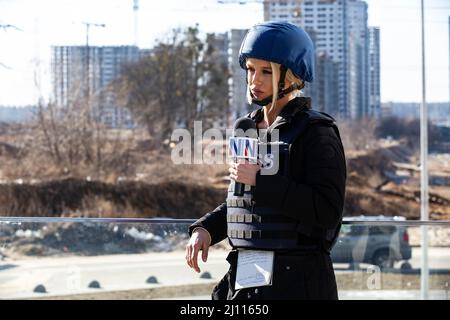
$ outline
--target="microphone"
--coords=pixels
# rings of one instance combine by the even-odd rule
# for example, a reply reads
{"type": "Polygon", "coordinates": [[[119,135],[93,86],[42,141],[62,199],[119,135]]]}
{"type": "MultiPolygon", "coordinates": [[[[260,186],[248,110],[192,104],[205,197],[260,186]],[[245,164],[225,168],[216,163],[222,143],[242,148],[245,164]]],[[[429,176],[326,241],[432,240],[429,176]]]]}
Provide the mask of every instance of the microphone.
{"type": "MultiPolygon", "coordinates": [[[[229,141],[229,148],[232,156],[236,162],[240,159],[253,160],[251,161],[257,162],[258,154],[258,137],[255,123],[251,118],[243,117],[236,120],[233,131],[233,135],[229,141]]],[[[244,196],[245,184],[237,182],[235,182],[234,192],[234,196],[244,196]]]]}

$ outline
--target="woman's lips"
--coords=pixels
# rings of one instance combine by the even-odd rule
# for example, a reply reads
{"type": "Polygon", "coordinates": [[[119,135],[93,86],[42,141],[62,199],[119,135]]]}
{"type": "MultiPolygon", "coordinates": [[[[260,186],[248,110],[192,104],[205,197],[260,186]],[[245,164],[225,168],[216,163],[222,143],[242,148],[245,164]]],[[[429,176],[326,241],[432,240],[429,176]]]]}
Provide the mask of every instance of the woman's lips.
{"type": "Polygon", "coordinates": [[[253,95],[257,98],[259,98],[263,96],[264,94],[264,92],[259,90],[253,89],[251,91],[253,95]]]}

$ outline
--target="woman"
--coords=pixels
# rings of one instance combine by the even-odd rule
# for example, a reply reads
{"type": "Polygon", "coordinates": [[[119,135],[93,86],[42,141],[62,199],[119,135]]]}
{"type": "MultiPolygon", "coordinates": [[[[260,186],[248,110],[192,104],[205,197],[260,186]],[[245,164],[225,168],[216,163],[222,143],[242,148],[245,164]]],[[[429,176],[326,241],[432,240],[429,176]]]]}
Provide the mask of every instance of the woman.
{"type": "Polygon", "coordinates": [[[279,169],[275,174],[265,174],[261,165],[246,162],[232,163],[229,170],[231,181],[229,190],[233,190],[234,183],[239,182],[249,186],[240,201],[229,191],[227,201],[195,222],[189,229],[191,237],[186,247],[186,259],[189,266],[200,272],[197,261],[198,253],[202,250],[202,259],[206,262],[209,247],[228,237],[233,249],[227,257],[230,267],[229,271],[213,290],[212,299],[338,299],[335,276],[329,253],[336,239],[341,224],[345,190],[346,170],[344,152],[338,130],[332,117],[324,113],[311,110],[309,98],[297,97],[298,91],[304,87],[304,82],[312,82],[314,71],[314,51],[311,39],[303,29],[288,23],[268,22],[253,26],[244,38],[239,55],[240,65],[247,71],[248,96],[250,101],[263,107],[246,116],[255,121],[260,138],[277,134],[278,157],[279,169]],[[248,265],[255,265],[251,259],[255,259],[265,266],[248,272],[248,265]],[[261,271],[261,277],[256,276],[261,271]]]}

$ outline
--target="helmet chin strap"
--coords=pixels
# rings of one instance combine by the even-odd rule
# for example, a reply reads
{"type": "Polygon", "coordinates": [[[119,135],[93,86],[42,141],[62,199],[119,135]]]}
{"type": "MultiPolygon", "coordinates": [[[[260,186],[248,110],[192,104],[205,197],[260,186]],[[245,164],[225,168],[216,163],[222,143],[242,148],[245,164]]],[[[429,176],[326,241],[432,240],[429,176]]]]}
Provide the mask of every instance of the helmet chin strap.
{"type": "MultiPolygon", "coordinates": [[[[295,90],[300,89],[300,87],[298,84],[294,84],[289,87],[283,90],[279,91],[277,98],[277,99],[281,99],[282,98],[287,94],[295,90]]],[[[252,103],[254,103],[260,106],[264,106],[269,104],[273,99],[273,95],[261,100],[257,100],[256,97],[255,99],[253,95],[250,91],[250,94],[252,98],[252,103]]]]}
{"type": "MultiPolygon", "coordinates": [[[[278,85],[278,94],[277,99],[281,99],[282,98],[287,94],[295,90],[300,89],[299,85],[294,83],[294,84],[289,87],[285,89],[283,89],[285,85],[285,78],[287,70],[286,66],[281,65],[280,68],[280,77],[278,85]]],[[[269,104],[273,99],[273,95],[261,100],[257,100],[254,96],[250,90],[250,95],[252,99],[252,103],[254,103],[260,106],[264,106],[269,104]]]]}

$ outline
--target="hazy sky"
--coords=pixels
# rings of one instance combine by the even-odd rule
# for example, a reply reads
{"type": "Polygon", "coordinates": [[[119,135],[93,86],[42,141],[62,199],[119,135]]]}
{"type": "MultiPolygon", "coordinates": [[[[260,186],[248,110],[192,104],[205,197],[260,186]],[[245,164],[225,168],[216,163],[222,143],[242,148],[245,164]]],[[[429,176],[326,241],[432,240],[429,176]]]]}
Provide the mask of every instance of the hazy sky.
{"type": "MultiPolygon", "coordinates": [[[[0,0],[0,25],[13,25],[19,28],[0,29],[0,105],[16,105],[33,104],[41,94],[46,100],[50,94],[50,45],[85,45],[86,37],[86,28],[83,22],[100,23],[106,24],[105,28],[91,27],[89,34],[89,45],[129,45],[134,44],[133,0],[0,0]]],[[[421,101],[420,36],[420,0],[366,0],[369,5],[369,25],[381,27],[381,101],[421,101]]],[[[263,19],[262,5],[253,1],[245,5],[233,4],[220,4],[215,0],[167,0],[163,1],[139,0],[139,21],[138,46],[145,48],[151,47],[157,37],[174,27],[198,24],[202,32],[223,32],[233,28],[247,28],[263,19]]],[[[450,5],[447,0],[425,0],[426,16],[427,101],[432,102],[449,100],[449,27],[450,5]]]]}

